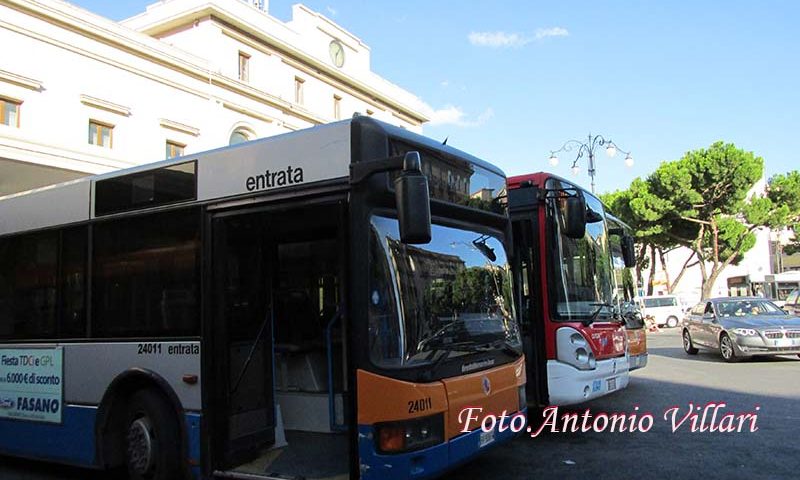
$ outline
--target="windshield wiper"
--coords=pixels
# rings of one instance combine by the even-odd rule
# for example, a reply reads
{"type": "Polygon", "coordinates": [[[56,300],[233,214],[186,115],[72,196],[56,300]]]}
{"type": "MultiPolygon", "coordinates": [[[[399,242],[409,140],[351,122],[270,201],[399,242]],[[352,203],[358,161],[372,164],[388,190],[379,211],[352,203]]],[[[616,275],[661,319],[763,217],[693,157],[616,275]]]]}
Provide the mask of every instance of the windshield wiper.
{"type": "Polygon", "coordinates": [[[583,326],[588,326],[592,324],[596,320],[603,308],[609,308],[613,311],[614,307],[612,304],[605,302],[597,302],[591,303],[589,305],[598,307],[592,314],[589,318],[582,321],[583,326]]]}
{"type": "Polygon", "coordinates": [[[421,350],[423,347],[428,345],[435,340],[445,340],[441,338],[451,330],[456,327],[463,327],[463,322],[459,320],[455,320],[441,328],[431,336],[419,342],[418,347],[421,350]]]}

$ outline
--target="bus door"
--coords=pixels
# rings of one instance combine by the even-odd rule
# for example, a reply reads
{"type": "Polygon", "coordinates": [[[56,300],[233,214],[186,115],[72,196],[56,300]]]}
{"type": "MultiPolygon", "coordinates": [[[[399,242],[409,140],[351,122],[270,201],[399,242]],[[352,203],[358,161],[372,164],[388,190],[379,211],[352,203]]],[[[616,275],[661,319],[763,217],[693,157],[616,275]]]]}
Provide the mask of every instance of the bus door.
{"type": "Polygon", "coordinates": [[[284,206],[236,213],[222,213],[212,220],[215,311],[209,342],[217,346],[212,360],[216,374],[212,386],[220,403],[212,403],[209,409],[225,412],[213,422],[212,442],[216,452],[224,452],[222,464],[215,460],[215,467],[230,473],[285,478],[341,478],[350,474],[350,427],[347,349],[347,326],[343,303],[345,298],[346,224],[345,203],[336,199],[293,207],[284,206]]]}
{"type": "Polygon", "coordinates": [[[537,249],[539,248],[537,223],[535,216],[539,213],[535,210],[526,210],[521,214],[513,215],[512,221],[517,279],[521,303],[519,311],[520,327],[526,361],[527,382],[525,387],[529,406],[546,406],[548,380],[547,378],[545,332],[545,321],[542,301],[541,265],[537,249]]]}
{"type": "Polygon", "coordinates": [[[205,387],[212,388],[215,394],[211,405],[205,406],[217,416],[213,436],[218,443],[217,451],[226,467],[242,462],[273,444],[275,439],[275,421],[272,367],[273,322],[274,308],[272,300],[271,278],[274,267],[274,249],[264,231],[265,216],[234,216],[213,219],[213,320],[209,333],[213,343],[214,383],[205,387]]]}

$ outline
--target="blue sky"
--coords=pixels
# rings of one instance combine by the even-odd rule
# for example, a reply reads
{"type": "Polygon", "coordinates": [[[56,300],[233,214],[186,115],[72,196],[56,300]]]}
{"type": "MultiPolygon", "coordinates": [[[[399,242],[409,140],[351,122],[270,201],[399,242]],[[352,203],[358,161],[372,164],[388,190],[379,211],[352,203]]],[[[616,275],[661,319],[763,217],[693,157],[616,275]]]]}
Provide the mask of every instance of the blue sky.
{"type": "MultiPolygon", "coordinates": [[[[400,2],[309,0],[304,3],[340,24],[372,47],[372,70],[420,97],[436,112],[436,123],[424,126],[424,134],[436,138],[450,137],[448,143],[499,165],[510,175],[548,169],[572,179],[569,167],[574,158],[563,152],[559,166],[548,165],[549,152],[573,137],[583,139],[591,132],[612,139],[635,158],[634,168],[625,168],[622,154],[610,159],[601,151],[597,158],[597,188],[600,192],[626,187],[635,176],[647,176],[661,161],[677,159],[688,150],[707,146],[717,140],[725,140],[765,158],[767,176],[800,168],[800,40],[796,32],[800,1],[617,1],[483,2],[411,0],[400,2]]],[[[81,0],[72,3],[117,21],[141,12],[150,1],[81,0]]],[[[291,1],[271,0],[269,13],[285,21],[290,18],[291,1]]],[[[585,163],[577,181],[588,188],[585,163]]]]}

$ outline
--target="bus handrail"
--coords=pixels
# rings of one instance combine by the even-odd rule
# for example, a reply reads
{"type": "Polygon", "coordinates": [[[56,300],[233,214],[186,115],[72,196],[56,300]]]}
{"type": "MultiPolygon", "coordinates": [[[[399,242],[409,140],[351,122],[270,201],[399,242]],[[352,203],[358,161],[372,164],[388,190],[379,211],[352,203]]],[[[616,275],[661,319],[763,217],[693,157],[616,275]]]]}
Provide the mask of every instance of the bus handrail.
{"type": "Polygon", "coordinates": [[[255,340],[249,351],[248,355],[244,364],[230,393],[234,393],[237,392],[241,382],[252,360],[252,358],[265,333],[268,324],[274,324],[274,314],[271,303],[270,303],[267,315],[266,314],[263,322],[260,327],[259,331],[255,340]]]}
{"type": "Polygon", "coordinates": [[[328,322],[326,326],[325,334],[326,340],[327,370],[328,384],[328,390],[329,424],[331,431],[345,431],[347,426],[336,423],[335,395],[333,373],[334,366],[333,357],[333,348],[332,331],[335,324],[342,316],[342,309],[338,307],[336,311],[328,322]]]}

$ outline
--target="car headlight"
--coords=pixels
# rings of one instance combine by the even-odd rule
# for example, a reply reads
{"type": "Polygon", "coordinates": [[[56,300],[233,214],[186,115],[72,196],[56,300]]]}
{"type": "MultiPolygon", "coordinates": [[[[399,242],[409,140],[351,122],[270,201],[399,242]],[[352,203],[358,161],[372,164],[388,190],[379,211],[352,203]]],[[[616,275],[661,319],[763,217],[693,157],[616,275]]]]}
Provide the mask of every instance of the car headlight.
{"type": "Polygon", "coordinates": [[[732,331],[738,335],[745,336],[754,336],[758,335],[756,330],[752,329],[744,328],[736,328],[732,331]]]}
{"type": "Polygon", "coordinates": [[[562,327],[557,332],[557,357],[559,361],[569,364],[581,370],[592,370],[596,368],[596,360],[595,355],[586,339],[581,333],[574,329],[569,327],[562,327]]]}

